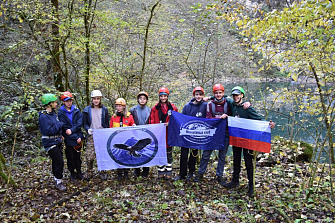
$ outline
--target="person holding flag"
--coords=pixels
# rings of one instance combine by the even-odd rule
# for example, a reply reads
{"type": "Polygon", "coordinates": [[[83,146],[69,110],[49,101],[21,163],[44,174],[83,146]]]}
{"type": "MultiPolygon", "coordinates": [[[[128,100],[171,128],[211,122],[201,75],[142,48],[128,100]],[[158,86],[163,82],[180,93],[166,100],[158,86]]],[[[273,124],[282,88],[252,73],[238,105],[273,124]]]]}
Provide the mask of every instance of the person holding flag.
{"type": "MultiPolygon", "coordinates": [[[[232,181],[224,185],[225,188],[230,189],[237,187],[239,184],[239,177],[241,169],[241,160],[242,152],[243,150],[243,155],[247,172],[248,182],[249,180],[248,189],[248,194],[251,198],[254,194],[253,169],[253,150],[251,150],[244,148],[233,146],[233,174],[232,181]]],[[[245,94],[245,90],[239,86],[237,86],[232,89],[232,94],[234,103],[231,107],[232,113],[233,116],[243,118],[249,119],[262,120],[262,118],[251,106],[247,109],[242,108],[244,103],[243,100],[245,94]]],[[[269,125],[271,129],[274,128],[275,124],[274,122],[270,121],[269,125]]]]}
{"type": "MultiPolygon", "coordinates": [[[[186,179],[186,181],[190,181],[193,177],[195,170],[196,159],[198,155],[198,150],[196,149],[181,147],[180,163],[180,167],[179,174],[175,179],[176,181],[178,180],[182,180],[186,179]],[[188,175],[187,173],[187,168],[189,171],[188,175]]],[[[194,88],[192,94],[193,94],[193,98],[185,105],[182,111],[182,115],[183,114],[200,118],[205,118],[206,116],[206,112],[207,104],[208,103],[203,101],[204,93],[204,89],[199,86],[194,88]]]]}
{"type": "MultiPolygon", "coordinates": [[[[176,106],[172,103],[168,101],[169,93],[169,89],[165,87],[161,87],[163,88],[160,88],[158,93],[159,97],[159,101],[155,106],[151,108],[151,111],[149,119],[149,123],[152,124],[163,123],[167,123],[166,126],[168,126],[169,119],[169,115],[171,115],[171,111],[175,111],[178,112],[178,110],[176,106]]],[[[172,177],[172,163],[173,159],[172,154],[172,147],[171,147],[167,145],[166,151],[167,153],[167,160],[168,164],[164,166],[158,166],[158,178],[163,179],[171,179],[172,177]]],[[[166,133],[166,140],[168,136],[166,133]]]]}
{"type": "Polygon", "coordinates": [[[72,181],[77,180],[82,180],[83,178],[81,170],[81,151],[83,140],[83,135],[81,130],[82,124],[82,114],[78,108],[73,105],[73,97],[70,91],[64,91],[61,96],[61,100],[63,103],[58,113],[59,120],[63,123],[62,130],[63,128],[63,135],[66,147],[65,152],[67,160],[67,165],[70,172],[70,178],[72,181]]]}
{"type": "MultiPolygon", "coordinates": [[[[115,102],[116,109],[116,113],[112,116],[110,123],[110,128],[117,127],[121,127],[134,126],[136,125],[134,121],[133,117],[130,112],[127,111],[126,103],[125,99],[121,98],[118,98],[115,102]]],[[[129,170],[127,169],[117,169],[117,178],[119,181],[123,179],[122,178],[128,179],[128,174],[129,170]]]]}
{"type": "MultiPolygon", "coordinates": [[[[146,104],[147,104],[149,96],[147,92],[143,91],[140,91],[137,95],[137,99],[138,105],[135,106],[130,109],[130,113],[131,113],[134,119],[135,124],[138,125],[143,125],[148,124],[151,110],[146,104]]],[[[149,173],[149,167],[143,167],[142,176],[143,177],[148,177],[149,173]]],[[[141,168],[135,168],[134,174],[136,178],[137,177],[141,175],[141,168]]]]}
{"type": "MultiPolygon", "coordinates": [[[[224,96],[224,87],[220,84],[215,84],[213,87],[213,93],[216,98],[207,103],[206,114],[206,118],[213,119],[226,118],[227,116],[232,114],[231,110],[226,98],[224,96]]],[[[228,128],[226,128],[225,138],[225,142],[223,146],[223,149],[219,150],[219,158],[216,173],[217,180],[220,185],[224,185],[225,181],[222,176],[223,176],[224,167],[225,163],[225,159],[227,151],[229,144],[229,135],[228,128]]],[[[208,165],[209,160],[213,150],[204,150],[197,175],[194,180],[195,182],[199,182],[203,177],[208,165]]]]}
{"type": "Polygon", "coordinates": [[[62,129],[62,123],[58,119],[55,110],[57,107],[57,99],[56,95],[52,94],[44,94],[41,99],[42,103],[44,106],[45,110],[39,113],[39,128],[42,135],[42,144],[52,161],[52,172],[54,176],[54,181],[57,189],[65,192],[66,188],[63,184],[62,177],[63,179],[63,172],[64,166],[63,153],[62,142],[63,144],[62,129]]]}
{"type": "MultiPolygon", "coordinates": [[[[91,179],[93,176],[93,165],[95,158],[95,154],[93,136],[93,129],[109,128],[109,124],[110,118],[107,108],[103,105],[101,101],[102,97],[102,94],[100,90],[94,90],[91,92],[92,104],[84,108],[83,113],[83,126],[87,133],[88,133],[87,138],[86,152],[87,162],[87,179],[91,179]]],[[[99,175],[102,180],[107,180],[107,173],[104,171],[99,171],[99,175]]]]}

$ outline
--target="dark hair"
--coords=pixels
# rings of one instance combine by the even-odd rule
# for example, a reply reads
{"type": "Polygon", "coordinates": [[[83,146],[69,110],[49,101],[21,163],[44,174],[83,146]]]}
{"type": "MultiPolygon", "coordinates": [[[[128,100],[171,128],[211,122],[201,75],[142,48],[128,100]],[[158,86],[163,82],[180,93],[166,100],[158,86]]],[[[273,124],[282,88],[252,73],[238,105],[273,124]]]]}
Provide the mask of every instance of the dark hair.
{"type": "MultiPolygon", "coordinates": [[[[104,107],[103,106],[103,104],[101,102],[101,100],[98,106],[100,108],[104,107]]],[[[91,106],[91,108],[94,108],[94,103],[92,101],[91,106]]]]}
{"type": "Polygon", "coordinates": [[[200,90],[197,90],[193,93],[195,94],[197,92],[202,94],[200,95],[204,95],[204,92],[200,90]]]}

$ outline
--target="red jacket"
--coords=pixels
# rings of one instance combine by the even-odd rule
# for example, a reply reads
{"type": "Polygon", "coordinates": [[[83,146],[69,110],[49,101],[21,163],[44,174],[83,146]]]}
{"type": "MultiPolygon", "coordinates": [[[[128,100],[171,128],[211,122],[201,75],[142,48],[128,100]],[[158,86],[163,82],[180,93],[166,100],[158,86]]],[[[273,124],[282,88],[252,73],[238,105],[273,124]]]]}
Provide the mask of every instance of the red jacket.
{"type": "MultiPolygon", "coordinates": [[[[163,109],[163,111],[160,103],[158,103],[153,107],[152,107],[149,120],[149,124],[166,123],[170,122],[169,121],[169,118],[168,111],[171,110],[178,112],[178,110],[176,106],[172,103],[168,102],[167,105],[166,109],[163,109]]],[[[167,143],[168,141],[168,127],[166,127],[166,146],[169,147],[167,143]]]]}
{"type": "Polygon", "coordinates": [[[157,103],[154,107],[152,107],[149,120],[149,124],[166,123],[170,122],[169,121],[168,109],[169,110],[178,111],[177,107],[172,103],[168,102],[167,105],[167,110],[162,110],[161,103],[157,103]]]}
{"type": "MultiPolygon", "coordinates": [[[[123,119],[123,125],[122,127],[130,126],[134,126],[132,125],[135,124],[133,117],[130,113],[131,112],[128,112],[126,117],[121,118],[123,119]]],[[[120,127],[120,124],[121,116],[116,116],[118,115],[114,114],[111,119],[110,124],[110,128],[116,127],[120,127]]]]}

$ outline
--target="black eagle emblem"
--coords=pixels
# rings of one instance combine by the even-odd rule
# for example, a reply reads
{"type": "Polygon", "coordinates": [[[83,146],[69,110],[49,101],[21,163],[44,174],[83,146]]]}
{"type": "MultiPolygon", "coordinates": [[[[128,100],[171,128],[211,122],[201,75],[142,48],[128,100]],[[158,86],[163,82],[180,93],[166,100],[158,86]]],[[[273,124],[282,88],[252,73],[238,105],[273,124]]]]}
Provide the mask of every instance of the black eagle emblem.
{"type": "Polygon", "coordinates": [[[137,151],[139,151],[143,149],[148,145],[152,143],[152,139],[148,138],[144,138],[146,139],[141,139],[136,142],[133,146],[129,146],[125,144],[114,144],[113,147],[118,149],[127,150],[129,154],[137,158],[141,157],[141,154],[137,153],[137,151]]]}

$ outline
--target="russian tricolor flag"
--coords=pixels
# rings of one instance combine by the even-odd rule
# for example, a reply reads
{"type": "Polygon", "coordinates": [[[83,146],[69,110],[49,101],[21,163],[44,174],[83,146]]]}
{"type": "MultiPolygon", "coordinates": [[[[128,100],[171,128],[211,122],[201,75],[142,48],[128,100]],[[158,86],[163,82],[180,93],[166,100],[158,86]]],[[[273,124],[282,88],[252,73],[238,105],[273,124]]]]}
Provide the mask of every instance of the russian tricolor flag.
{"type": "Polygon", "coordinates": [[[255,120],[228,116],[228,123],[230,138],[230,145],[234,146],[267,153],[270,153],[271,145],[271,130],[269,126],[269,122],[265,121],[255,120]]]}

